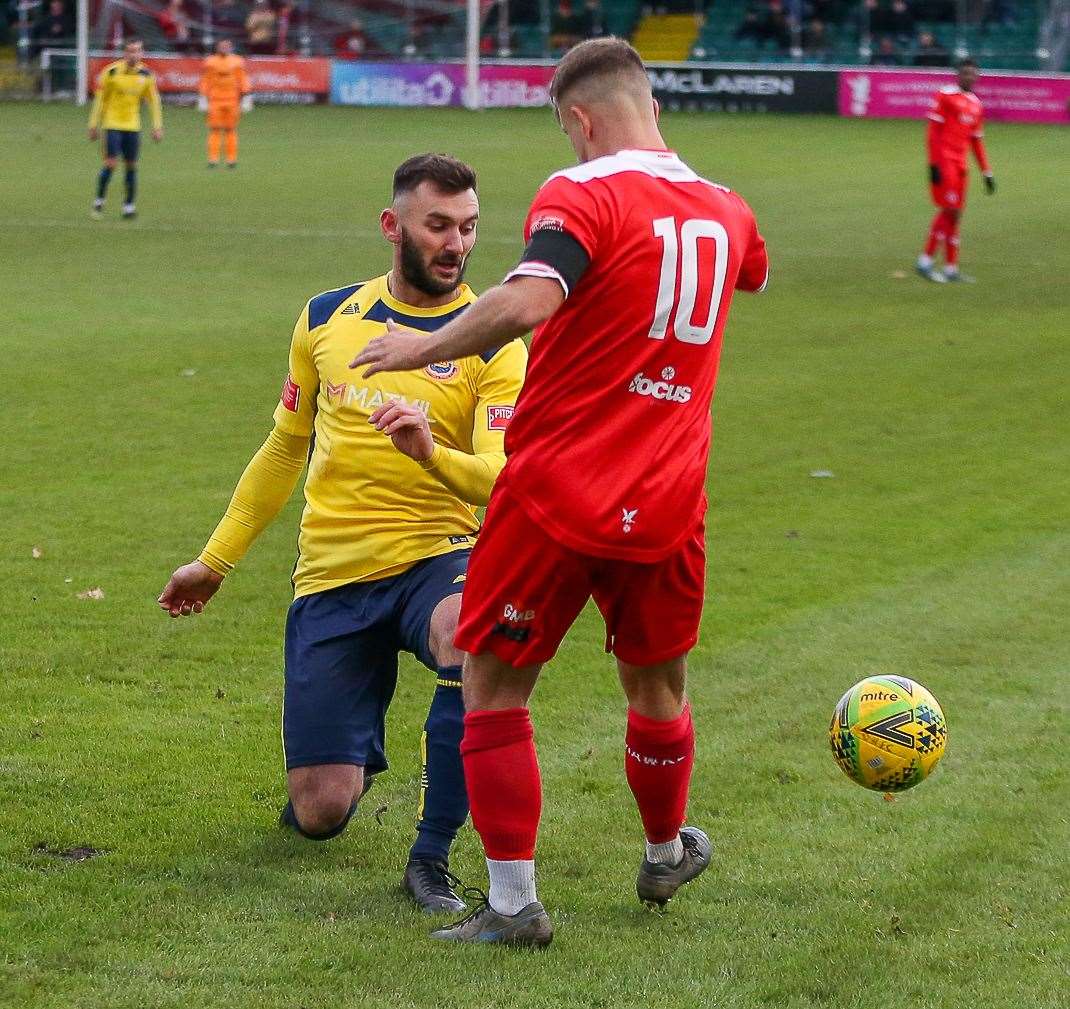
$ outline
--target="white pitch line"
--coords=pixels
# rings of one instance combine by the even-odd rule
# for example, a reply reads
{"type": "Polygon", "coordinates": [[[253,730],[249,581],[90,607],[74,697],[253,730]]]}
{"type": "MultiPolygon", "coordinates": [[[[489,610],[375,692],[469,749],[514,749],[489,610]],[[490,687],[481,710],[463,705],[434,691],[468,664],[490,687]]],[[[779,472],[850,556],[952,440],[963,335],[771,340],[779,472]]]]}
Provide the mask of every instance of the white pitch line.
{"type": "MultiPolygon", "coordinates": [[[[0,228],[48,230],[98,230],[130,232],[154,232],[216,236],[222,233],[251,237],[368,240],[382,239],[381,232],[361,229],[266,228],[243,226],[239,227],[183,225],[162,223],[128,222],[50,220],[44,219],[0,219],[0,228]]],[[[522,243],[519,234],[516,238],[497,236],[482,236],[477,240],[481,244],[512,245],[520,249],[522,243]]]]}

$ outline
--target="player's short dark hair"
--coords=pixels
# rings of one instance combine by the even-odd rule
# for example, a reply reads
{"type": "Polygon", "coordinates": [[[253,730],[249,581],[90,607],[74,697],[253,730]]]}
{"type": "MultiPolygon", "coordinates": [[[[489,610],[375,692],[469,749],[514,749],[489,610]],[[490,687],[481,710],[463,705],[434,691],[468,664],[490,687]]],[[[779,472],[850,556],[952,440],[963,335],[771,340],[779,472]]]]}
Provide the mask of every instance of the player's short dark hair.
{"type": "Polygon", "coordinates": [[[637,50],[625,40],[614,36],[606,36],[580,42],[567,51],[557,64],[550,86],[550,100],[556,105],[564,94],[580,82],[590,77],[617,74],[639,74],[646,80],[646,71],[641,57],[637,50]]]}
{"type": "Polygon", "coordinates": [[[471,189],[476,191],[477,179],[475,172],[468,164],[447,155],[427,153],[409,158],[396,169],[393,179],[393,196],[397,197],[400,193],[412,191],[425,181],[430,182],[440,191],[447,194],[455,194],[471,189]]]}
{"type": "Polygon", "coordinates": [[[965,57],[957,62],[956,67],[959,71],[967,67],[971,67],[978,70],[978,64],[972,57],[965,57]]]}

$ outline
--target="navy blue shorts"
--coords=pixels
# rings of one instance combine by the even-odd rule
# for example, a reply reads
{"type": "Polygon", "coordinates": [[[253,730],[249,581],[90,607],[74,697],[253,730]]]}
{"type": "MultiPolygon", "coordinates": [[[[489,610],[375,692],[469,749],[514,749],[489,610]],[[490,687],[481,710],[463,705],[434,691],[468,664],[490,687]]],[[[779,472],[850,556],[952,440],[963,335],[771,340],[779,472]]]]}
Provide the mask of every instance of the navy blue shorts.
{"type": "Polygon", "coordinates": [[[396,686],[399,651],[410,652],[432,671],[438,668],[428,646],[432,612],[444,598],[462,591],[470,550],[463,549],[422,561],[398,576],[368,582],[354,583],[296,599],[288,612],[285,639],[285,685],[283,715],[283,742],[287,769],[331,763],[357,764],[373,774],[386,769],[385,716],[396,686]]]}
{"type": "Polygon", "coordinates": [[[138,160],[140,144],[140,132],[134,131],[107,129],[105,133],[105,153],[108,158],[121,158],[128,162],[134,162],[138,160]]]}

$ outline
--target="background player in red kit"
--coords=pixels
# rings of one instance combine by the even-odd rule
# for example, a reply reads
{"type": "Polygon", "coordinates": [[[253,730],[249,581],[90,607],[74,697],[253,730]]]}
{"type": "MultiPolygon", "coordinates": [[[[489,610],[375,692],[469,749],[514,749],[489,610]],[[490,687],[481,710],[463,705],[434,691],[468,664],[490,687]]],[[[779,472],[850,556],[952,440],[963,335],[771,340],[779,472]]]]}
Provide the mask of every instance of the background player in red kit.
{"type": "Polygon", "coordinates": [[[526,249],[518,268],[458,319],[432,335],[390,328],[352,362],[373,372],[406,369],[483,352],[536,326],[527,377],[506,435],[507,463],[494,491],[468,574],[456,644],[466,652],[464,766],[474,824],[483,841],[490,877],[489,901],[460,922],[432,934],[446,940],[544,946],[553,937],[550,920],[536,896],[533,858],[541,806],[541,784],[527,702],[538,675],[591,595],[597,600],[629,705],[624,764],[648,840],[636,887],[641,900],[662,904],[710,863],[710,843],[703,831],[683,825],[694,752],[694,734],[685,692],[686,656],[697,640],[704,590],[704,489],[711,428],[710,409],[723,331],[734,289],[762,290],[769,265],[753,214],[741,197],[696,175],[663,143],[647,75],[637,51],[620,39],[604,38],[578,44],[559,62],[550,90],[558,116],[582,164],[552,176],[535,197],[525,226],[526,249]]]}
{"type": "Polygon", "coordinates": [[[936,92],[928,116],[927,144],[932,200],[938,209],[932,221],[927,242],[916,263],[917,271],[925,278],[935,282],[971,280],[958,271],[960,217],[965,207],[968,180],[967,149],[971,147],[983,174],[986,190],[991,196],[996,187],[983,142],[983,109],[981,101],[972,91],[978,76],[977,64],[967,58],[958,64],[958,84],[945,86],[936,92]],[[942,273],[935,268],[933,258],[942,243],[946,249],[946,267],[942,273]]]}

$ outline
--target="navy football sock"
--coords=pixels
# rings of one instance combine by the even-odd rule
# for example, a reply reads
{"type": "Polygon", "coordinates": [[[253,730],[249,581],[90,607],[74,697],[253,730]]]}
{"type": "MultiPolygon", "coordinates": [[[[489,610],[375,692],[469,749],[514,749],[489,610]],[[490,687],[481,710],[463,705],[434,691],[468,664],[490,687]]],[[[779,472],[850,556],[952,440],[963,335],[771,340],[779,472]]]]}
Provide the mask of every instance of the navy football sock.
{"type": "Polygon", "coordinates": [[[127,167],[125,175],[125,183],[126,197],[125,202],[131,204],[135,202],[137,182],[137,173],[136,169],[127,167]]]}
{"type": "Polygon", "coordinates": [[[97,198],[103,200],[112,174],[112,169],[106,165],[101,168],[97,182],[97,198]]]}
{"type": "Polygon", "coordinates": [[[410,859],[429,859],[447,861],[451,844],[468,815],[468,803],[459,748],[464,729],[464,706],[461,685],[461,666],[442,667],[438,672],[437,683],[425,726],[422,748],[421,796],[417,822],[417,838],[410,852],[410,859]]]}

